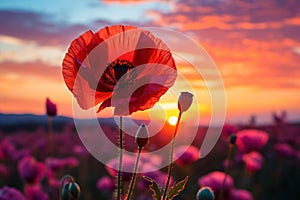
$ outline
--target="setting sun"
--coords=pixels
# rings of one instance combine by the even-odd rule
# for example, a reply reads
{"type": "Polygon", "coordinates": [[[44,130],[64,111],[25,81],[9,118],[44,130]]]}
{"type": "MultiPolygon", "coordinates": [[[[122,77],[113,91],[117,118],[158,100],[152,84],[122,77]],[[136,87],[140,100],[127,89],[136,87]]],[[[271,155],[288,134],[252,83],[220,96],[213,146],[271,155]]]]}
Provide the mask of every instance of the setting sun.
{"type": "Polygon", "coordinates": [[[168,119],[168,123],[173,126],[175,126],[177,122],[178,118],[175,116],[170,116],[168,119]]]}

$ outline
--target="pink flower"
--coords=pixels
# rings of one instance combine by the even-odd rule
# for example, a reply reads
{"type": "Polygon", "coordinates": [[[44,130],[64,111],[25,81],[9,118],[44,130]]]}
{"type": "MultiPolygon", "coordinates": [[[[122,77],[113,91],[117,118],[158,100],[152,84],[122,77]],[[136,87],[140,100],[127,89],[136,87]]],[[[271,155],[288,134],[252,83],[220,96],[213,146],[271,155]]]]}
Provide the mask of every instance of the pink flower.
{"type": "Polygon", "coordinates": [[[299,160],[300,160],[300,151],[297,151],[295,154],[296,159],[299,160]]]}
{"type": "Polygon", "coordinates": [[[274,148],[275,152],[278,156],[287,157],[292,157],[294,154],[295,153],[294,150],[289,144],[285,143],[278,143],[274,145],[274,148]]]}
{"type": "MultiPolygon", "coordinates": [[[[163,158],[159,155],[154,154],[150,156],[146,154],[148,152],[144,151],[142,151],[146,153],[145,154],[141,154],[140,160],[143,165],[144,166],[140,166],[144,168],[143,169],[150,169],[147,171],[154,171],[152,170],[151,169],[152,166],[152,169],[157,169],[161,164],[163,160],[163,158]]],[[[144,171],[146,170],[142,170],[144,171]]]]}
{"type": "Polygon", "coordinates": [[[236,134],[237,136],[236,144],[239,150],[246,153],[251,151],[255,151],[259,150],[266,145],[267,142],[269,138],[269,136],[266,132],[254,129],[247,129],[240,131],[236,134]]]}
{"type": "MultiPolygon", "coordinates": [[[[133,170],[135,162],[135,158],[132,156],[125,154],[124,156],[123,154],[122,171],[122,179],[125,180],[130,180],[133,170]]],[[[106,169],[108,172],[112,177],[116,177],[117,175],[117,171],[119,164],[119,157],[117,157],[112,159],[107,163],[106,168],[106,169]]],[[[140,166],[143,164],[141,163],[138,165],[140,166]]]]}
{"type": "Polygon", "coordinates": [[[97,182],[97,189],[100,191],[107,192],[109,193],[114,191],[116,187],[116,185],[112,179],[108,176],[104,176],[100,178],[97,182]]]}
{"type": "Polygon", "coordinates": [[[0,200],[26,200],[26,199],[22,193],[16,189],[11,187],[4,186],[4,187],[0,189],[0,200]]]}
{"type": "Polygon", "coordinates": [[[180,166],[181,166],[185,165],[190,164],[198,160],[200,156],[200,152],[198,148],[194,146],[190,145],[192,146],[181,146],[175,150],[175,158],[179,158],[174,162],[180,166]]]}
{"type": "Polygon", "coordinates": [[[16,161],[20,160],[27,156],[30,156],[30,152],[29,149],[23,148],[25,149],[18,150],[20,151],[15,151],[13,155],[12,156],[13,160],[16,161]]]}
{"type": "Polygon", "coordinates": [[[56,172],[54,171],[58,171],[62,169],[63,169],[64,165],[64,163],[61,159],[57,158],[47,158],[45,162],[48,170],[49,168],[50,170],[56,172]]]}
{"type": "Polygon", "coordinates": [[[57,115],[57,108],[56,104],[55,104],[51,101],[50,100],[48,97],[46,100],[46,111],[47,115],[52,117],[57,115]]]}
{"type": "Polygon", "coordinates": [[[79,161],[74,157],[67,157],[65,158],[47,158],[46,160],[46,164],[47,168],[48,168],[53,171],[58,171],[66,167],[66,168],[70,168],[77,167],[79,165],[79,161]]]}
{"type": "Polygon", "coordinates": [[[10,171],[4,164],[0,163],[0,177],[9,177],[10,175],[10,171]]]}
{"type": "Polygon", "coordinates": [[[246,168],[249,172],[254,173],[261,169],[264,162],[264,158],[263,157],[260,153],[256,151],[252,151],[252,152],[245,154],[244,154],[242,158],[246,166],[246,168]]]}
{"type": "Polygon", "coordinates": [[[25,193],[27,200],[48,200],[49,198],[47,194],[43,191],[40,185],[28,185],[28,183],[25,187],[25,193]]]}
{"type": "Polygon", "coordinates": [[[59,179],[57,179],[53,177],[47,177],[48,183],[50,187],[57,189],[59,189],[61,185],[61,180],[59,179]]]}
{"type": "MultiPolygon", "coordinates": [[[[214,171],[198,179],[198,183],[200,187],[204,187],[206,186],[212,188],[216,196],[216,199],[218,199],[218,196],[221,190],[223,182],[225,177],[225,173],[223,172],[218,171],[214,171]]],[[[231,191],[233,188],[233,180],[231,176],[229,175],[227,175],[224,187],[224,194],[223,192],[224,197],[228,197],[229,196],[231,191]]]]}
{"type": "Polygon", "coordinates": [[[253,200],[252,194],[249,191],[245,190],[238,189],[234,189],[231,193],[231,195],[230,200],[253,200]]]}
{"type": "Polygon", "coordinates": [[[0,159],[4,160],[8,159],[12,159],[12,161],[16,152],[16,149],[14,143],[13,143],[9,140],[8,139],[4,139],[0,144],[0,159]]]}
{"type": "Polygon", "coordinates": [[[28,183],[32,183],[31,184],[40,182],[45,173],[45,166],[43,163],[37,162],[34,158],[30,156],[25,156],[18,164],[18,171],[20,175],[21,179],[28,183]]]}
{"type": "Polygon", "coordinates": [[[75,147],[74,145],[73,152],[76,153],[74,154],[79,156],[81,157],[85,157],[89,156],[89,153],[86,148],[80,145],[76,145],[75,147]]]}
{"type": "Polygon", "coordinates": [[[238,127],[228,124],[224,124],[222,131],[222,138],[223,136],[225,140],[228,140],[228,137],[232,134],[233,134],[237,133],[239,129],[238,128],[238,127]]]}
{"type": "Polygon", "coordinates": [[[64,165],[64,167],[68,168],[72,168],[80,166],[79,165],[79,160],[78,162],[77,158],[73,157],[68,157],[63,159],[64,165]]]}

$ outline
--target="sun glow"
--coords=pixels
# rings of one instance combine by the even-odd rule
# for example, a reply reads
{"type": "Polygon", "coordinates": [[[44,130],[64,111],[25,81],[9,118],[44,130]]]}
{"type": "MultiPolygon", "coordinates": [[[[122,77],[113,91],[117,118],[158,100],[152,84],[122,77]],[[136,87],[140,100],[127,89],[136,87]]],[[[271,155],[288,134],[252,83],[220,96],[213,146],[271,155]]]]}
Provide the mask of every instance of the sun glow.
{"type": "Polygon", "coordinates": [[[173,126],[175,126],[177,122],[178,118],[175,116],[170,116],[168,119],[168,123],[173,126]]]}

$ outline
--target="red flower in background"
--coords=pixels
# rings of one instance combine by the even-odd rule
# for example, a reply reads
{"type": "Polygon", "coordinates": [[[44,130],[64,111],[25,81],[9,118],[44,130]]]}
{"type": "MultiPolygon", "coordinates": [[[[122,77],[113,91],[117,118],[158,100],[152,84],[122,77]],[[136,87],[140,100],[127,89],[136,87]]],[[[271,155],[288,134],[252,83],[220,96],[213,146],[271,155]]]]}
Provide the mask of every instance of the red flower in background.
{"type": "MultiPolygon", "coordinates": [[[[215,199],[218,199],[220,193],[222,188],[223,182],[225,177],[225,173],[223,172],[217,171],[213,171],[203,176],[198,179],[198,185],[201,187],[209,186],[214,192],[216,197],[215,199]]],[[[223,195],[224,199],[228,199],[229,196],[234,187],[234,182],[231,176],[228,175],[225,182],[224,187],[224,191],[223,195]]]]}
{"type": "Polygon", "coordinates": [[[231,196],[230,199],[233,200],[253,200],[253,196],[252,195],[249,191],[241,189],[235,189],[231,192],[231,196]]]}
{"type": "Polygon", "coordinates": [[[26,196],[27,200],[49,200],[49,198],[46,192],[44,192],[41,186],[42,185],[37,184],[33,185],[27,184],[25,186],[24,192],[26,196]]]}
{"type": "Polygon", "coordinates": [[[264,158],[263,157],[260,153],[256,151],[252,151],[252,152],[245,154],[244,154],[242,158],[246,166],[246,168],[249,172],[254,173],[260,170],[261,169],[264,162],[264,158]]]}
{"type": "Polygon", "coordinates": [[[180,166],[182,166],[190,164],[196,161],[200,158],[200,152],[198,148],[194,146],[188,146],[184,145],[182,146],[181,146],[175,150],[175,154],[178,158],[175,162],[180,166]]]}
{"type": "Polygon", "coordinates": [[[274,148],[275,152],[278,156],[287,157],[292,157],[295,153],[294,149],[287,143],[278,143],[274,145],[274,148]]]}
{"type": "Polygon", "coordinates": [[[0,199],[3,200],[26,200],[26,199],[22,193],[18,190],[12,187],[5,186],[0,189],[0,199]]]}
{"type": "Polygon", "coordinates": [[[175,63],[171,53],[167,46],[159,39],[154,37],[150,32],[131,26],[124,26],[118,25],[104,28],[95,33],[89,30],[80,36],[72,42],[67,52],[63,61],[63,76],[67,86],[73,94],[81,108],[88,109],[100,103],[99,111],[111,106],[115,108],[114,112],[118,115],[127,115],[140,110],[145,110],[151,108],[159,99],[174,83],[177,75],[175,63]],[[140,66],[147,67],[140,70],[138,70],[140,66]],[[128,102],[128,107],[124,106],[128,102]]]}
{"type": "Polygon", "coordinates": [[[252,151],[257,151],[261,149],[261,148],[265,146],[269,138],[269,134],[263,131],[252,129],[246,129],[240,131],[236,134],[237,136],[236,144],[239,150],[242,152],[246,153],[252,151]]]}
{"type": "Polygon", "coordinates": [[[34,184],[35,183],[39,183],[43,177],[45,173],[45,166],[43,163],[39,162],[36,161],[33,157],[29,156],[25,157],[19,161],[18,166],[18,171],[22,180],[28,183],[34,184]]]}
{"type": "Polygon", "coordinates": [[[116,189],[116,186],[113,179],[108,176],[104,176],[99,179],[98,180],[96,186],[99,191],[111,193],[116,189]]]}
{"type": "Polygon", "coordinates": [[[52,117],[57,115],[57,108],[56,104],[52,102],[49,98],[46,98],[46,112],[48,116],[52,116],[52,117]]]}

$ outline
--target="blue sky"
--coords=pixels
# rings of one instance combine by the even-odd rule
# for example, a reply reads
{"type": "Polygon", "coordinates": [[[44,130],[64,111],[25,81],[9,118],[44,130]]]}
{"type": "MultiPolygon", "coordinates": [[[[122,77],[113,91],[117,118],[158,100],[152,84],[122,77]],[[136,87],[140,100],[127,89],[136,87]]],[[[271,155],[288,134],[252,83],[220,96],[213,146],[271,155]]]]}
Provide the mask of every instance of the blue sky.
{"type": "Polygon", "coordinates": [[[1,1],[0,9],[18,10],[31,11],[47,14],[51,16],[51,20],[64,21],[71,23],[81,23],[88,24],[92,22],[100,19],[109,21],[113,23],[117,23],[122,21],[145,22],[151,20],[151,17],[146,16],[145,13],[150,10],[156,10],[162,12],[169,12],[172,8],[171,4],[163,3],[156,1],[152,2],[152,1],[145,2],[132,5],[132,3],[126,4],[115,2],[107,4],[97,0],[50,0],[43,1],[33,0],[28,0],[24,1],[20,0],[1,1]]]}

